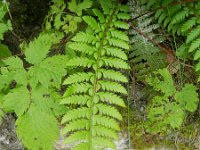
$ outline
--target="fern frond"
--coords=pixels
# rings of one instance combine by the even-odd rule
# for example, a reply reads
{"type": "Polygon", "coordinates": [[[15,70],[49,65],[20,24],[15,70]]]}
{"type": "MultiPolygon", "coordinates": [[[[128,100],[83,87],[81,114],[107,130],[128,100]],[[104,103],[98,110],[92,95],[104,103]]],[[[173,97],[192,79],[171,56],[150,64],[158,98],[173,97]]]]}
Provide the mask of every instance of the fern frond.
{"type": "MultiPolygon", "coordinates": [[[[195,52],[194,56],[194,60],[196,60],[200,59],[200,49],[199,49],[195,52]]],[[[196,64],[196,68],[199,68],[198,66],[200,65],[196,64]]],[[[196,71],[200,71],[197,69],[196,69],[196,71]]]]}
{"type": "Polygon", "coordinates": [[[79,105],[83,105],[87,104],[88,100],[90,100],[90,97],[87,95],[72,95],[72,96],[64,98],[61,100],[60,104],[64,104],[79,105]]]}
{"type": "Polygon", "coordinates": [[[116,58],[108,57],[102,57],[103,62],[104,60],[105,66],[106,66],[118,68],[123,69],[129,69],[129,65],[124,61],[120,59],[116,58]]]}
{"type": "Polygon", "coordinates": [[[77,131],[75,130],[89,129],[89,123],[87,119],[81,119],[73,121],[72,121],[67,124],[66,125],[62,131],[62,134],[66,135],[67,134],[70,132],[77,131]]]}
{"type": "Polygon", "coordinates": [[[117,38],[118,38],[125,41],[129,41],[129,38],[124,32],[116,30],[114,30],[110,32],[112,36],[112,37],[117,38]]]}
{"type": "Polygon", "coordinates": [[[181,10],[183,11],[178,11],[180,12],[176,13],[175,17],[174,15],[171,21],[172,24],[174,24],[178,23],[182,21],[188,16],[189,12],[188,10],[181,10]]]}
{"type": "Polygon", "coordinates": [[[111,39],[108,39],[110,45],[114,46],[125,49],[129,49],[129,46],[127,42],[125,42],[122,40],[114,38],[109,38],[111,39]]]}
{"type": "Polygon", "coordinates": [[[108,91],[119,92],[117,93],[127,94],[127,90],[120,84],[115,82],[107,81],[99,81],[99,85],[100,84],[102,89],[108,91]]]}
{"type": "Polygon", "coordinates": [[[106,79],[122,82],[128,82],[127,78],[121,73],[116,71],[112,70],[101,69],[100,72],[104,75],[102,76],[106,79]]]}
{"type": "Polygon", "coordinates": [[[126,61],[127,59],[126,52],[129,48],[129,39],[125,32],[118,28],[127,29],[129,27],[127,23],[123,21],[129,18],[128,14],[126,13],[128,8],[114,1],[110,0],[99,0],[102,11],[96,8],[92,10],[95,16],[84,16],[83,19],[88,26],[85,32],[80,32],[73,38],[68,47],[78,52],[77,55],[78,57],[70,59],[67,63],[67,67],[83,68],[79,73],[74,73],[67,78],[64,83],[68,85],[67,89],[61,102],[63,104],[72,104],[74,109],[67,112],[63,118],[62,123],[66,124],[65,129],[65,133],[70,135],[66,139],[67,143],[78,144],[73,148],[79,150],[85,149],[90,150],[106,148],[115,148],[113,140],[117,138],[116,130],[117,132],[119,130],[119,126],[115,120],[115,119],[122,120],[122,117],[119,112],[115,107],[116,105],[124,107],[126,105],[121,98],[112,92],[120,94],[127,94],[126,89],[120,84],[117,82],[127,82],[126,77],[117,70],[124,69],[129,69],[129,65],[126,61]]]}
{"type": "Polygon", "coordinates": [[[130,15],[126,13],[118,13],[117,16],[118,19],[127,20],[131,19],[130,18],[130,15]]]}
{"type": "MultiPolygon", "coordinates": [[[[195,60],[200,61],[199,60],[197,56],[198,52],[195,52],[199,49],[200,45],[199,38],[200,32],[199,21],[199,17],[196,17],[200,14],[199,11],[199,2],[194,1],[196,2],[186,3],[182,3],[178,5],[171,7],[172,1],[166,2],[162,2],[161,0],[157,0],[157,6],[160,7],[164,6],[168,9],[160,9],[156,11],[155,15],[158,20],[158,22],[164,24],[164,27],[166,27],[168,31],[173,33],[175,35],[180,35],[185,37],[186,39],[186,44],[188,48],[189,46],[189,50],[185,50],[185,55],[189,55],[186,53],[190,53],[194,54],[194,58],[195,60]],[[193,7],[190,6],[192,5],[193,7]]],[[[148,4],[152,2],[148,2],[147,1],[147,6],[148,4]]],[[[154,7],[152,7],[148,9],[152,9],[154,7]]],[[[185,57],[181,58],[185,60],[185,57]]],[[[197,66],[198,64],[198,62],[197,61],[197,66]]],[[[180,49],[182,49],[181,46],[180,49]]]]}
{"type": "Polygon", "coordinates": [[[66,65],[67,66],[76,67],[80,67],[78,66],[83,67],[88,67],[88,68],[93,66],[93,65],[95,62],[85,57],[75,57],[77,58],[73,58],[68,61],[66,65]]]}
{"type": "Polygon", "coordinates": [[[73,41],[77,42],[92,43],[97,41],[97,38],[94,36],[88,33],[82,32],[80,32],[76,34],[72,39],[73,41]]]}
{"type": "Polygon", "coordinates": [[[71,110],[70,109],[64,117],[63,116],[62,123],[64,123],[69,122],[69,121],[78,119],[83,118],[89,118],[90,114],[90,109],[86,107],[82,107],[80,108],[71,110]]]}
{"type": "Polygon", "coordinates": [[[100,10],[96,9],[93,9],[94,14],[97,16],[100,22],[101,23],[105,23],[105,18],[103,14],[102,14],[100,10]]]}
{"type": "Polygon", "coordinates": [[[100,3],[105,15],[110,13],[110,8],[112,8],[112,2],[111,1],[101,0],[100,1],[100,3]]]}
{"type": "Polygon", "coordinates": [[[126,13],[130,12],[130,7],[127,5],[121,5],[119,9],[121,12],[125,12],[126,13]]]}
{"type": "Polygon", "coordinates": [[[91,81],[90,80],[94,75],[95,74],[88,72],[90,73],[84,73],[80,72],[82,73],[77,73],[69,76],[64,82],[63,84],[66,85],[68,84],[79,83],[87,81],[91,81]]]}
{"type": "Polygon", "coordinates": [[[67,144],[68,144],[76,142],[77,140],[81,142],[83,141],[87,141],[85,140],[88,139],[89,133],[88,131],[78,131],[72,134],[66,139],[63,141],[67,144]]]}
{"type": "Polygon", "coordinates": [[[101,125],[114,130],[119,131],[120,129],[119,125],[118,124],[115,119],[105,116],[97,115],[95,115],[94,120],[94,124],[97,125],[95,124],[100,125],[101,125]]]}
{"type": "Polygon", "coordinates": [[[100,27],[95,18],[94,18],[90,16],[84,16],[83,19],[91,28],[97,32],[100,31],[100,27]]]}
{"type": "Polygon", "coordinates": [[[103,104],[97,104],[96,107],[97,107],[100,114],[103,114],[109,116],[113,118],[115,118],[119,120],[122,120],[122,117],[118,110],[115,108],[114,107],[103,104]]]}
{"type": "Polygon", "coordinates": [[[95,137],[94,140],[94,144],[97,145],[102,148],[110,148],[115,149],[116,146],[115,145],[112,141],[113,140],[106,139],[108,138],[99,137],[95,137]]]}
{"type": "Polygon", "coordinates": [[[191,43],[191,44],[189,48],[189,52],[193,52],[193,51],[198,49],[200,46],[200,38],[199,38],[195,40],[191,43]]]}
{"type": "Polygon", "coordinates": [[[126,54],[122,49],[114,47],[109,47],[111,46],[107,47],[104,47],[106,51],[106,54],[109,56],[114,56],[120,58],[124,60],[127,60],[128,59],[126,54]]]}
{"type": "MultiPolygon", "coordinates": [[[[166,13],[162,13],[159,18],[158,21],[159,25],[160,24],[166,19],[167,19],[167,14],[166,13]]],[[[169,31],[169,30],[168,29],[168,31],[169,31]]]]}
{"type": "Polygon", "coordinates": [[[125,107],[125,104],[122,98],[121,98],[115,94],[106,92],[99,92],[98,95],[101,101],[104,102],[108,102],[108,103],[117,105],[123,107],[125,107]]]}
{"type": "Polygon", "coordinates": [[[115,131],[111,129],[105,128],[107,127],[98,126],[94,126],[93,129],[93,136],[97,136],[109,138],[117,140],[115,139],[117,139],[117,135],[115,131]]]}
{"type": "Polygon", "coordinates": [[[118,28],[125,29],[129,29],[129,25],[126,23],[122,21],[116,21],[115,23],[114,21],[114,26],[118,28]]]}
{"type": "Polygon", "coordinates": [[[78,51],[89,55],[93,55],[95,51],[96,52],[97,51],[95,47],[90,46],[84,43],[80,43],[72,42],[74,43],[69,43],[67,46],[72,49],[76,51],[78,51]]]}
{"type": "Polygon", "coordinates": [[[190,43],[191,42],[195,39],[200,35],[200,25],[198,26],[189,33],[188,34],[186,41],[186,43],[190,43]]]}
{"type": "Polygon", "coordinates": [[[75,94],[83,93],[87,93],[89,89],[93,88],[92,87],[92,85],[88,83],[79,83],[81,84],[76,83],[74,84],[73,84],[69,86],[67,91],[65,92],[64,96],[69,96],[75,94]]]}
{"type": "Polygon", "coordinates": [[[197,18],[196,17],[192,17],[192,18],[186,21],[181,27],[181,31],[184,32],[185,32],[191,29],[192,27],[196,25],[196,22],[197,18]]]}
{"type": "Polygon", "coordinates": [[[90,145],[86,142],[85,143],[81,143],[77,145],[74,147],[73,146],[73,150],[88,150],[90,145]]]}
{"type": "Polygon", "coordinates": [[[160,17],[162,22],[166,15],[162,13],[165,11],[162,9],[158,9],[155,14],[155,17],[153,13],[146,10],[146,7],[139,2],[136,3],[134,0],[130,1],[129,5],[131,9],[131,13],[133,13],[133,18],[137,18],[133,21],[132,27],[133,25],[135,27],[129,31],[130,39],[131,47],[130,45],[129,57],[131,64],[131,69],[133,70],[135,74],[136,80],[141,81],[145,80],[146,76],[152,74],[152,72],[160,68],[166,67],[165,66],[165,58],[160,49],[157,45],[153,43],[141,35],[141,34],[137,32],[140,31],[144,34],[158,43],[162,43],[165,39],[166,38],[161,35],[156,34],[153,32],[161,27],[158,23],[155,23],[155,18],[159,18],[160,17]],[[141,15],[144,11],[148,11],[145,15],[141,16],[140,13],[141,15]],[[139,16],[141,17],[138,18],[136,17],[139,16]],[[160,16],[163,15],[162,17],[160,16]],[[137,29],[138,31],[135,30],[137,29]]]}

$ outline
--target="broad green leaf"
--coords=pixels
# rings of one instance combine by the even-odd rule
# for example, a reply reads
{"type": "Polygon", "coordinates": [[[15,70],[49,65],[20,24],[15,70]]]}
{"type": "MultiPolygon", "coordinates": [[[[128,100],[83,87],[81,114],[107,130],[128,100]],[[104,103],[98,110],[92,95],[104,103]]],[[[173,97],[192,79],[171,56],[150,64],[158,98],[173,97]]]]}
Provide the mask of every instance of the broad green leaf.
{"type": "Polygon", "coordinates": [[[56,119],[55,120],[54,116],[44,111],[41,110],[43,109],[38,108],[38,106],[34,104],[33,103],[30,107],[29,111],[24,115],[19,118],[18,119],[16,122],[17,127],[16,132],[17,130],[17,134],[20,139],[27,148],[31,150],[37,150],[41,149],[48,150],[54,150],[54,144],[59,137],[59,130],[56,119]]]}
{"type": "Polygon", "coordinates": [[[60,86],[62,77],[66,74],[65,65],[65,64],[68,59],[66,56],[62,55],[60,55],[56,56],[50,57],[41,62],[39,65],[31,67],[29,70],[29,76],[31,76],[30,83],[31,81],[32,86],[36,86],[38,82],[42,84],[46,88],[50,86],[60,86]]]}
{"type": "Polygon", "coordinates": [[[52,45],[58,43],[61,39],[64,36],[61,34],[54,34],[46,33],[42,33],[38,36],[40,37],[35,38],[34,41],[30,42],[26,48],[25,49],[25,53],[26,59],[29,63],[34,64],[38,64],[44,60],[49,52],[52,45]]]}
{"type": "Polygon", "coordinates": [[[179,92],[178,91],[175,95],[175,98],[177,101],[181,106],[183,108],[188,111],[193,112],[197,109],[199,100],[198,98],[197,89],[194,85],[190,84],[186,84],[183,89],[179,92]]]}
{"type": "Polygon", "coordinates": [[[4,100],[3,107],[6,111],[6,112],[10,112],[14,111],[17,115],[19,117],[23,115],[28,109],[31,102],[30,98],[30,94],[27,88],[25,87],[19,87],[21,88],[17,88],[13,90],[9,93],[3,97],[3,102],[4,100]]]}
{"type": "Polygon", "coordinates": [[[3,45],[5,44],[0,44],[0,59],[5,58],[6,58],[12,55],[8,47],[9,46],[3,45]]]}
{"type": "Polygon", "coordinates": [[[167,121],[168,121],[171,126],[171,127],[175,129],[176,128],[180,128],[181,124],[182,125],[185,115],[185,114],[181,107],[177,105],[169,105],[169,106],[171,110],[168,114],[169,115],[166,120],[167,121]]]}

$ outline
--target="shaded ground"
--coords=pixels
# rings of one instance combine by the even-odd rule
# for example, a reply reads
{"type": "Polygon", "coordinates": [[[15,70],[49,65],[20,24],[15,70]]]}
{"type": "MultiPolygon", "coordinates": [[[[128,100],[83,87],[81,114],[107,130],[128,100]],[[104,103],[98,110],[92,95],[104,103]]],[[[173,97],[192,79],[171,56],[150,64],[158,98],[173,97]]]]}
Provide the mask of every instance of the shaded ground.
{"type": "Polygon", "coordinates": [[[15,128],[15,117],[14,119],[13,115],[9,114],[10,115],[5,115],[4,119],[2,120],[2,124],[0,126],[0,150],[24,150],[23,147],[18,139],[16,135],[15,128]]]}

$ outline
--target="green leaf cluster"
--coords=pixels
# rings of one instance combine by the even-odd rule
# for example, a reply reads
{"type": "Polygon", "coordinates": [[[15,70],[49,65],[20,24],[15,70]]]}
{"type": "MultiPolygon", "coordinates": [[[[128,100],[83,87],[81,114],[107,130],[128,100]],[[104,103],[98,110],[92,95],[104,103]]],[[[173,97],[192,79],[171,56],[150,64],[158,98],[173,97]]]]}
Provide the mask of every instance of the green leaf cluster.
{"type": "Polygon", "coordinates": [[[159,92],[159,94],[154,97],[148,107],[147,121],[147,125],[146,126],[148,131],[156,133],[169,131],[167,130],[171,129],[169,127],[176,129],[180,128],[184,120],[187,116],[187,112],[193,112],[197,109],[199,100],[198,97],[197,89],[194,85],[190,84],[185,84],[183,88],[181,90],[177,90],[173,82],[173,81],[172,77],[167,69],[163,69],[155,72],[153,77],[147,79],[148,84],[153,87],[155,91],[159,92]]]}
{"type": "Polygon", "coordinates": [[[59,34],[47,33],[41,33],[38,37],[24,47],[25,57],[26,62],[17,56],[13,56],[3,60],[6,66],[1,68],[0,81],[1,79],[0,89],[4,94],[1,101],[2,105],[2,109],[6,112],[13,112],[17,115],[16,126],[16,131],[18,136],[23,143],[28,149],[35,150],[42,149],[49,150],[54,149],[54,142],[58,139],[59,135],[59,129],[57,120],[56,116],[60,114],[59,104],[59,100],[55,98],[54,89],[60,87],[62,77],[66,74],[65,64],[68,59],[65,55],[59,55],[48,57],[48,54],[52,45],[58,43],[63,36],[59,34]],[[10,85],[14,86],[10,90],[10,85]]]}
{"type": "Polygon", "coordinates": [[[60,31],[61,29],[65,33],[67,34],[76,32],[78,28],[78,26],[82,21],[82,17],[81,19],[82,13],[85,9],[86,10],[92,6],[92,1],[90,0],[84,0],[81,2],[76,0],[72,0],[66,4],[64,1],[65,0],[52,0],[53,4],[52,6],[51,4],[51,8],[45,20],[45,29],[48,30],[52,29],[60,31]]]}

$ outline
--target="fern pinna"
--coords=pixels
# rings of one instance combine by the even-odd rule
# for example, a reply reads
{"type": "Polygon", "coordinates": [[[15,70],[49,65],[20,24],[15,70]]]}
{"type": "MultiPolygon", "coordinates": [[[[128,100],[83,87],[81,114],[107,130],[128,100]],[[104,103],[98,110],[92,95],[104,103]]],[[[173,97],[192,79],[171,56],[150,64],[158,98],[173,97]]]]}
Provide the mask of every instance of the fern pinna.
{"type": "Polygon", "coordinates": [[[70,43],[68,43],[67,47],[76,51],[78,56],[68,61],[67,64],[70,67],[78,68],[82,67],[84,69],[71,75],[64,81],[64,85],[68,85],[67,90],[64,95],[64,99],[60,103],[67,105],[74,105],[73,109],[67,112],[61,122],[66,125],[63,130],[63,135],[68,135],[65,140],[66,143],[75,144],[73,149],[80,150],[90,150],[106,148],[111,148],[115,149],[115,146],[112,140],[117,139],[117,135],[116,131],[119,131],[119,126],[116,120],[122,120],[122,117],[119,112],[115,107],[116,106],[126,107],[123,99],[116,93],[127,94],[126,89],[118,82],[128,82],[125,76],[117,70],[124,69],[129,69],[129,66],[126,61],[127,57],[125,51],[129,49],[128,43],[129,39],[125,32],[122,32],[121,29],[127,29],[130,27],[123,20],[129,19],[128,11],[127,7],[118,3],[115,3],[110,0],[99,0],[102,10],[94,8],[93,11],[94,16],[84,16],[83,19],[87,24],[88,26],[85,32],[80,32],[75,35],[70,43]]]}

